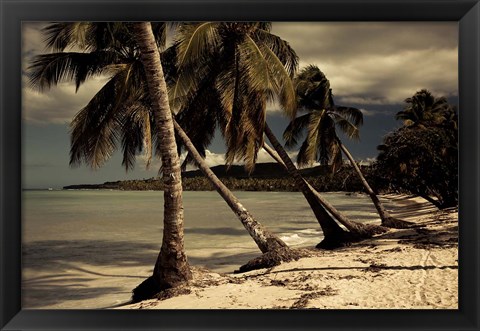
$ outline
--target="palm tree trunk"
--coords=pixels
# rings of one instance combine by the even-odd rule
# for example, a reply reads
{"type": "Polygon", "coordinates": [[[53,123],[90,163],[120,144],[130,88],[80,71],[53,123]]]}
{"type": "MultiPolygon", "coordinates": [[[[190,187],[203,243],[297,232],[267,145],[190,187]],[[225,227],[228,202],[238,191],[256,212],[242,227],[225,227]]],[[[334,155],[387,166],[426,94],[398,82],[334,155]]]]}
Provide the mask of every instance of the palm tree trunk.
{"type": "Polygon", "coordinates": [[[141,61],[145,69],[148,90],[152,103],[152,107],[159,134],[162,138],[159,148],[161,154],[164,189],[164,224],[162,246],[155,265],[152,278],[160,290],[178,286],[187,282],[192,276],[184,249],[183,209],[181,173],[179,159],[177,152],[171,111],[169,106],[167,90],[159,53],[155,41],[150,23],[146,22],[134,23],[134,30],[141,53],[141,61]]]}
{"type": "MultiPolygon", "coordinates": [[[[299,174],[304,182],[308,187],[312,194],[315,196],[319,203],[323,205],[328,212],[329,212],[343,225],[353,234],[358,238],[370,238],[373,234],[377,234],[386,232],[386,229],[378,226],[367,224],[363,224],[351,221],[343,214],[339,211],[325,199],[321,196],[319,192],[299,174]]],[[[267,152],[271,156],[288,171],[287,167],[283,161],[275,151],[271,149],[268,145],[264,143],[263,147],[267,152]]],[[[289,158],[291,164],[295,167],[292,161],[290,159],[287,154],[288,160],[289,158]]],[[[295,168],[295,172],[299,171],[295,168]]]]}
{"type": "Polygon", "coordinates": [[[386,227],[397,228],[404,228],[411,227],[412,223],[397,219],[391,216],[380,201],[375,193],[366,180],[361,171],[361,170],[344,144],[337,137],[337,142],[341,150],[345,155],[348,159],[354,168],[364,187],[367,193],[370,197],[381,219],[381,225],[386,227]]]}
{"type": "Polygon", "coordinates": [[[297,187],[303,194],[309,204],[319,223],[324,235],[324,240],[316,246],[321,248],[332,249],[344,245],[346,242],[354,240],[352,234],[343,230],[327,212],[319,202],[316,196],[309,188],[309,187],[275,136],[267,124],[265,124],[264,132],[281,159],[288,172],[294,179],[297,187]]]}
{"type": "Polygon", "coordinates": [[[269,231],[252,216],[232,193],[219,179],[208,166],[203,158],[198,152],[193,144],[187,135],[177,122],[174,119],[174,127],[178,135],[182,141],[190,155],[193,157],[200,169],[213,185],[217,191],[222,197],[239,219],[247,231],[254,240],[261,251],[264,253],[275,251],[281,248],[287,248],[288,246],[278,237],[269,231]]]}

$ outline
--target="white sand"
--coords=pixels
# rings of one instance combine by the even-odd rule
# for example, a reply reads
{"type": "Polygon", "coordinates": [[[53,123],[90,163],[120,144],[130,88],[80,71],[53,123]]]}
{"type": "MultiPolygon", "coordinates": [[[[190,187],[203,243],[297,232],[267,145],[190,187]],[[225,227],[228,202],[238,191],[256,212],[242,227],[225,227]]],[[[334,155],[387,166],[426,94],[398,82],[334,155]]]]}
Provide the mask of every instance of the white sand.
{"type": "Polygon", "coordinates": [[[225,308],[232,309],[288,308],[373,309],[389,308],[396,309],[458,309],[458,221],[457,212],[453,210],[438,212],[431,204],[420,198],[390,195],[385,197],[396,201],[399,207],[392,211],[394,216],[426,226],[418,229],[394,230],[369,240],[336,251],[304,250],[310,255],[295,262],[284,263],[272,269],[264,269],[238,275],[213,273],[205,269],[194,268],[194,279],[190,285],[180,290],[183,294],[164,300],[148,300],[136,304],[118,307],[122,309],[172,309],[176,308],[191,309],[225,308]]]}

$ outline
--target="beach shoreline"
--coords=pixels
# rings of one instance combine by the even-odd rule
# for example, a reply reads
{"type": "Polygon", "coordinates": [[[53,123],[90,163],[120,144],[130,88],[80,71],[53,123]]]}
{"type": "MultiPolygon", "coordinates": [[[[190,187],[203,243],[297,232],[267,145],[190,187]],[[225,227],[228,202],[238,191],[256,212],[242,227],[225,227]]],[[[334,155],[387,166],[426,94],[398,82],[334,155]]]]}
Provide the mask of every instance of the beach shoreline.
{"type": "MultiPolygon", "coordinates": [[[[458,216],[456,210],[440,211],[424,199],[408,195],[389,194],[379,196],[393,216],[425,226],[420,228],[390,231],[382,235],[331,252],[313,248],[321,239],[318,229],[306,231],[302,226],[318,228],[311,220],[301,219],[300,204],[291,214],[297,216],[284,239],[295,242],[298,235],[310,237],[308,243],[290,246],[301,251],[305,257],[297,261],[282,264],[272,269],[263,269],[241,274],[233,274],[234,270],[261,254],[247,235],[243,241],[218,248],[215,241],[219,239],[218,231],[228,231],[226,238],[243,235],[244,229],[235,230],[212,226],[205,235],[213,234],[211,247],[186,250],[194,276],[193,282],[166,300],[154,300],[128,305],[132,289],[151,275],[158,249],[155,242],[135,233],[126,232],[115,240],[101,241],[102,236],[83,239],[84,235],[60,241],[55,238],[39,242],[32,238],[24,246],[24,265],[22,273],[22,306],[29,309],[174,309],[206,309],[210,308],[229,309],[285,309],[289,308],[358,309],[383,308],[454,309],[458,308],[458,216]]],[[[143,220],[145,229],[156,228],[158,220],[154,217],[149,224],[143,220]]],[[[367,200],[360,199],[347,208],[364,207],[367,200]]],[[[276,195],[261,202],[269,204],[278,199],[276,195]]],[[[371,217],[368,223],[379,224],[379,218],[371,217]]],[[[75,225],[85,226],[81,216],[75,225]]],[[[135,205],[145,198],[135,197],[135,205]]],[[[231,211],[225,210],[224,217],[229,217],[231,211]]],[[[94,222],[94,230],[101,223],[94,222]]],[[[216,205],[223,206],[223,201],[218,201],[216,205]]],[[[199,205],[189,208],[197,211],[199,205]]],[[[245,194],[244,199],[254,198],[245,194]]],[[[355,215],[359,215],[359,210],[355,208],[355,215]]],[[[116,224],[114,215],[111,224],[116,224]]],[[[29,234],[38,235],[37,230],[29,234]]],[[[289,200],[289,210],[293,200],[289,200]]],[[[287,211],[276,210],[281,214],[287,211]]]]}
{"type": "Polygon", "coordinates": [[[257,270],[241,274],[224,274],[212,272],[204,268],[193,267],[194,280],[189,285],[176,290],[160,299],[148,300],[133,304],[116,307],[120,309],[458,309],[458,214],[456,210],[439,211],[421,198],[401,195],[389,195],[384,198],[395,200],[399,207],[393,212],[395,216],[423,226],[411,229],[392,229],[388,233],[333,251],[327,251],[310,248],[300,249],[307,256],[296,261],[285,263],[273,268],[257,270]]]}

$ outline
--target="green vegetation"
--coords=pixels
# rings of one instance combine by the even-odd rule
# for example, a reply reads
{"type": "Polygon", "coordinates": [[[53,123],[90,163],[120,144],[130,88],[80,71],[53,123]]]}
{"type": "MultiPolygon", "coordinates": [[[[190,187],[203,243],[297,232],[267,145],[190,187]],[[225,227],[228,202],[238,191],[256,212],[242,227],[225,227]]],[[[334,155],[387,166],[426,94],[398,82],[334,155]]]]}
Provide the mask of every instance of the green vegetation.
{"type": "MultiPolygon", "coordinates": [[[[293,179],[286,173],[279,168],[277,164],[271,163],[266,164],[257,164],[256,169],[251,175],[246,174],[242,166],[232,166],[227,172],[225,166],[217,166],[212,169],[226,186],[233,191],[274,191],[297,192],[298,190],[293,179]]],[[[329,168],[325,166],[319,166],[312,168],[302,169],[301,172],[304,177],[317,191],[326,192],[335,191],[360,192],[364,189],[361,182],[356,175],[351,166],[345,165],[334,174],[331,173],[329,168]]],[[[72,185],[64,187],[64,189],[105,189],[128,190],[163,190],[163,184],[161,179],[149,178],[151,179],[118,181],[92,185],[72,185]]],[[[198,171],[190,171],[183,174],[182,181],[183,189],[187,191],[210,191],[215,189],[211,182],[198,171]]],[[[367,178],[372,178],[372,167],[368,166],[362,166],[362,171],[367,174],[367,178]]]]}
{"type": "Polygon", "coordinates": [[[428,90],[421,90],[411,98],[406,99],[407,104],[404,110],[396,114],[398,119],[403,120],[404,126],[386,136],[382,145],[378,146],[379,153],[378,160],[375,165],[375,173],[378,181],[389,182],[389,190],[400,190],[407,191],[425,198],[440,208],[446,208],[458,205],[458,116],[455,108],[448,104],[445,98],[435,98],[428,90]]]}

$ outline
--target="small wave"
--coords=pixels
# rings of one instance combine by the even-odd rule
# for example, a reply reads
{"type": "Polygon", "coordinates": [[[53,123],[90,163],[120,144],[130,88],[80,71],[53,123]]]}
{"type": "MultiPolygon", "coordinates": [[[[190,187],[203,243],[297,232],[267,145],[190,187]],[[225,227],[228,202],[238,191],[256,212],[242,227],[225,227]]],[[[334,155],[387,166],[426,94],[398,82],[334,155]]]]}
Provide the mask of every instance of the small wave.
{"type": "Polygon", "coordinates": [[[314,236],[316,236],[321,235],[321,231],[317,229],[302,229],[297,231],[303,235],[314,236]]]}
{"type": "Polygon", "coordinates": [[[301,237],[297,234],[291,234],[293,235],[289,235],[281,236],[280,239],[286,243],[288,245],[299,245],[304,243],[308,241],[305,238],[301,237]]]}

